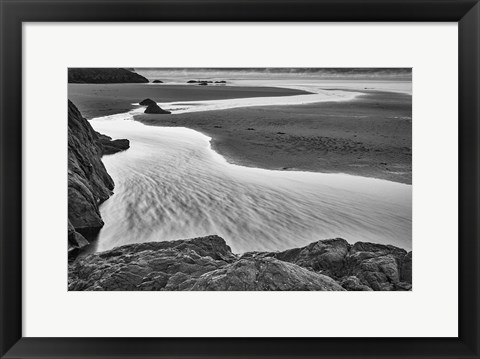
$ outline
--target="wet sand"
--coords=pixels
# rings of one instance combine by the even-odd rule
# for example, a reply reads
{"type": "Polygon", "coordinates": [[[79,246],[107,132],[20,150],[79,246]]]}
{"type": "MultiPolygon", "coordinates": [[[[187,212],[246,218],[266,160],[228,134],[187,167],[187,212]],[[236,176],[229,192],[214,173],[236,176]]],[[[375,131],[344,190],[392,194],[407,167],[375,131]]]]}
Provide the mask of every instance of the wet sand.
{"type": "Polygon", "coordinates": [[[252,107],[215,111],[179,114],[173,116],[157,115],[139,115],[134,118],[147,125],[176,126],[192,128],[212,137],[212,147],[230,162],[246,166],[272,169],[314,171],[332,173],[343,173],[383,179],[403,183],[412,184],[412,150],[411,95],[383,92],[371,92],[347,102],[331,102],[305,105],[252,107]]]}
{"type": "MultiPolygon", "coordinates": [[[[300,105],[249,107],[168,115],[139,115],[134,118],[148,125],[188,127],[212,137],[211,146],[230,162],[246,166],[270,169],[296,170],[347,174],[378,178],[403,183],[412,184],[412,96],[408,94],[363,90],[364,94],[351,101],[343,102],[328,102],[300,105]]],[[[79,108],[86,118],[90,118],[126,112],[135,107],[130,104],[148,97],[160,102],[194,101],[265,96],[282,96],[304,94],[304,91],[270,87],[252,87],[177,85],[157,85],[133,84],[109,85],[75,85],[69,84],[69,97],[79,108]]]]}
{"type": "Polygon", "coordinates": [[[292,89],[271,87],[235,86],[215,85],[201,86],[194,84],[190,85],[138,84],[68,84],[68,97],[79,109],[84,117],[88,119],[101,116],[106,116],[126,112],[134,108],[133,103],[137,103],[147,98],[149,98],[159,103],[179,101],[198,101],[241,98],[286,96],[293,95],[307,94],[310,92],[292,89]]]}

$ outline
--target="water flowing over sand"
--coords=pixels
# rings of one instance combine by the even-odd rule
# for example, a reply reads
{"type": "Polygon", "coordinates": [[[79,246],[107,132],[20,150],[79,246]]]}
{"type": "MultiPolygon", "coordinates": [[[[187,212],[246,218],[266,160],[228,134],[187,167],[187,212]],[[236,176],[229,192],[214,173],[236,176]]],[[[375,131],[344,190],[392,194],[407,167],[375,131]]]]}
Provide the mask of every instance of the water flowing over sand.
{"type": "Polygon", "coordinates": [[[315,92],[310,94],[290,96],[270,97],[261,97],[243,98],[219,100],[201,101],[185,101],[179,102],[159,103],[160,107],[170,111],[175,114],[204,111],[220,110],[243,107],[281,105],[295,105],[308,104],[322,102],[334,102],[351,100],[363,93],[356,92],[333,90],[324,90],[317,87],[313,88],[299,86],[295,86],[295,89],[315,92]]]}
{"type": "MultiPolygon", "coordinates": [[[[115,194],[100,207],[105,224],[92,250],[99,251],[130,243],[182,239],[213,234],[221,235],[236,253],[257,250],[280,250],[301,246],[320,239],[342,237],[350,242],[363,241],[391,244],[411,250],[411,210],[412,186],[381,180],[338,174],[267,170],[233,165],[211,149],[209,137],[190,129],[147,126],[132,120],[134,114],[143,112],[143,107],[127,113],[94,119],[91,123],[95,130],[116,138],[129,138],[132,147],[124,152],[102,157],[105,165],[115,182],[115,194]]],[[[287,97],[289,101],[305,95],[287,97]]],[[[274,99],[277,103],[286,99],[282,97],[274,99]]],[[[208,105],[200,105],[204,111],[208,105]]]]}

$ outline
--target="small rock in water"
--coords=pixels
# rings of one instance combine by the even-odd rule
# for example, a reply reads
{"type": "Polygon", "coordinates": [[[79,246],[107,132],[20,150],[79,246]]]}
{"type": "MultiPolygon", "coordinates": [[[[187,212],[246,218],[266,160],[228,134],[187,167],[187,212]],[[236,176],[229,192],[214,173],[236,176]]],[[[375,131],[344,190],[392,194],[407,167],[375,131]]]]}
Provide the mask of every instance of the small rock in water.
{"type": "Polygon", "coordinates": [[[149,114],[171,114],[171,112],[166,110],[161,109],[155,102],[154,104],[147,105],[149,106],[145,109],[144,113],[149,114]]]}
{"type": "Polygon", "coordinates": [[[163,83],[163,81],[159,80],[156,80],[152,81],[152,83],[163,83]]]}
{"type": "Polygon", "coordinates": [[[152,104],[155,104],[156,106],[156,102],[148,98],[146,99],[145,99],[139,103],[140,105],[144,106],[148,106],[152,104]]]}

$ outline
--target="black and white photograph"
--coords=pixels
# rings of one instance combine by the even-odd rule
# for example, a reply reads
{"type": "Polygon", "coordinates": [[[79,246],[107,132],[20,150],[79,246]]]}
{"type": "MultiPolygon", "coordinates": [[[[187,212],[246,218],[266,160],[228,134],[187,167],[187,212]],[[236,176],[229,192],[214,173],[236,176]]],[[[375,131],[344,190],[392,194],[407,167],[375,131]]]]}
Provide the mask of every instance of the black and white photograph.
{"type": "Polygon", "coordinates": [[[412,78],[412,68],[295,68],[71,68],[68,73],[68,291],[412,291],[412,78]]]}

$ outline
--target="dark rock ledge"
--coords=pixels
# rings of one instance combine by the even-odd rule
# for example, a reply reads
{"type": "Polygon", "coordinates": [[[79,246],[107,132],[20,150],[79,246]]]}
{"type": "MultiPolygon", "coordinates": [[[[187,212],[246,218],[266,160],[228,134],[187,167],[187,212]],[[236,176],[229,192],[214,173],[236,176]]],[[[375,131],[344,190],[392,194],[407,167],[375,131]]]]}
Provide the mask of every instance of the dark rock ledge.
{"type": "Polygon", "coordinates": [[[89,244],[87,239],[92,237],[100,230],[104,223],[100,215],[99,206],[102,202],[109,198],[114,187],[114,182],[107,172],[101,160],[102,155],[115,153],[127,149],[130,141],[124,139],[120,140],[113,140],[109,137],[95,132],[88,121],[83,117],[77,108],[72,102],[68,100],[68,251],[72,252],[89,244]]]}
{"type": "Polygon", "coordinates": [[[135,291],[187,290],[198,291],[207,290],[256,291],[263,290],[314,291],[364,291],[379,290],[383,291],[404,290],[411,290],[412,253],[393,246],[359,242],[352,245],[343,239],[332,239],[315,242],[303,247],[280,252],[251,252],[240,255],[233,254],[230,248],[222,238],[214,235],[195,239],[125,245],[108,251],[88,255],[69,264],[69,290],[77,291],[90,290],[108,291],[112,290],[135,291]]]}

